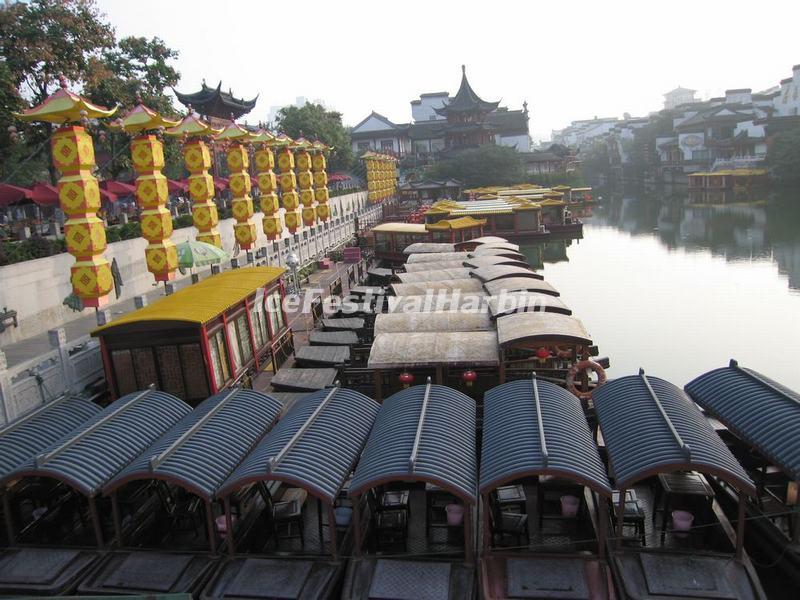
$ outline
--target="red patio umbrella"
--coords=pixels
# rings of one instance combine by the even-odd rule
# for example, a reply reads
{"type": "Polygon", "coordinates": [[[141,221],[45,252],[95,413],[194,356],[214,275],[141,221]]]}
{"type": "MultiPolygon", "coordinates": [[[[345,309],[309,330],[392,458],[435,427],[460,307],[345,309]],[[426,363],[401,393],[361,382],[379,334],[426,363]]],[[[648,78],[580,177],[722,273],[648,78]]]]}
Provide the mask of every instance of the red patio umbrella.
{"type": "Polygon", "coordinates": [[[11,185],[12,184],[0,184],[0,206],[7,206],[22,200],[31,199],[32,195],[32,190],[24,187],[11,185]]]}
{"type": "Polygon", "coordinates": [[[40,206],[59,206],[59,195],[57,187],[51,184],[44,182],[36,182],[32,188],[32,198],[33,202],[40,206]]]}
{"type": "Polygon", "coordinates": [[[222,177],[214,177],[214,186],[216,190],[220,192],[227,189],[229,183],[229,179],[222,177]]]}
{"type": "Polygon", "coordinates": [[[184,193],[188,191],[188,182],[185,180],[177,180],[167,179],[168,187],[168,191],[171,193],[184,193]]]}
{"type": "Polygon", "coordinates": [[[99,190],[102,199],[104,199],[110,202],[117,202],[118,198],[117,194],[116,194],[104,189],[101,187],[99,190]]]}
{"type": "Polygon", "coordinates": [[[117,196],[135,195],[135,185],[115,180],[105,180],[100,182],[101,189],[105,190],[117,196]]]}

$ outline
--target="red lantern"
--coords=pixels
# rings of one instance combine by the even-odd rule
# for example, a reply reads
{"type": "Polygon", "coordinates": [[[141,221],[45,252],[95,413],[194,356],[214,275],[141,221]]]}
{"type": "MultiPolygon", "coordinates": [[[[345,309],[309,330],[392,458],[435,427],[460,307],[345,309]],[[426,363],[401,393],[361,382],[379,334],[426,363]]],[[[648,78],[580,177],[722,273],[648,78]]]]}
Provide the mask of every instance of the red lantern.
{"type": "Polygon", "coordinates": [[[468,387],[471,387],[477,379],[477,373],[472,370],[467,370],[462,373],[462,378],[468,387]]]}
{"type": "Polygon", "coordinates": [[[402,384],[404,388],[408,388],[412,384],[414,380],[414,375],[406,371],[404,371],[399,375],[399,379],[402,384]]]}
{"type": "Polygon", "coordinates": [[[537,358],[541,362],[545,362],[549,358],[551,354],[549,349],[545,347],[541,347],[536,350],[535,354],[537,358]]]}

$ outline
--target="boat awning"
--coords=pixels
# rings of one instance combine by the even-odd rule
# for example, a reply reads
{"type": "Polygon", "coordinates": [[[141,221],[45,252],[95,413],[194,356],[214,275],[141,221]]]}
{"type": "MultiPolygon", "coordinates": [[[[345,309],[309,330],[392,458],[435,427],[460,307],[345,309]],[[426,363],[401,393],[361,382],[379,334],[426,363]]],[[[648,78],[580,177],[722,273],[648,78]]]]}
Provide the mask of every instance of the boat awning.
{"type": "Polygon", "coordinates": [[[251,294],[277,280],[283,275],[285,269],[277,267],[250,267],[226,271],[205,279],[198,283],[184,288],[149,305],[121,316],[111,322],[92,331],[92,336],[101,336],[111,333],[125,333],[137,326],[146,326],[157,327],[162,321],[173,321],[191,323],[199,326],[211,320],[243,300],[251,294]]]}
{"type": "Polygon", "coordinates": [[[26,477],[48,477],[64,482],[87,496],[93,496],[113,477],[189,413],[191,409],[186,403],[169,394],[151,389],[126,395],[114,402],[47,448],[6,475],[5,481],[26,477]]]}
{"type": "Polygon", "coordinates": [[[528,277],[509,277],[487,282],[483,286],[490,296],[496,296],[501,294],[522,291],[538,292],[556,296],[560,296],[559,292],[548,283],[542,280],[533,279],[528,277]]]}
{"type": "Polygon", "coordinates": [[[404,254],[431,253],[454,252],[454,244],[450,243],[417,242],[408,246],[403,250],[404,254]]]}
{"type": "Polygon", "coordinates": [[[409,273],[396,273],[394,277],[402,283],[431,282],[436,282],[450,280],[466,279],[470,276],[471,270],[463,267],[458,268],[444,269],[439,269],[420,271],[409,273]]]}
{"type": "Polygon", "coordinates": [[[741,367],[735,361],[731,361],[730,366],[713,370],[698,377],[685,386],[685,390],[694,401],[722,423],[738,437],[757,450],[774,464],[778,466],[794,481],[800,481],[800,444],[796,441],[800,427],[800,394],[753,370],[741,367]]]}
{"type": "MultiPolygon", "coordinates": [[[[520,252],[520,248],[518,244],[511,243],[506,241],[507,242],[492,242],[480,244],[471,252],[476,255],[479,255],[489,250],[504,250],[516,252],[520,252]]],[[[474,239],[469,241],[474,242],[474,239]]]]}
{"type": "Polygon", "coordinates": [[[442,311],[479,311],[485,309],[488,296],[483,292],[468,292],[464,293],[442,290],[437,293],[388,297],[388,313],[400,313],[442,311]]]}
{"type": "Polygon", "coordinates": [[[55,442],[98,413],[102,408],[86,399],[63,397],[46,404],[0,429],[0,482],[10,472],[55,442]]]}
{"type": "Polygon", "coordinates": [[[276,421],[282,409],[282,402],[252,390],[233,388],[219,393],[205,400],[103,487],[104,494],[109,494],[125,484],[135,480],[159,479],[175,484],[206,500],[212,499],[218,489],[255,444],[263,437],[276,421]]]}
{"type": "Polygon", "coordinates": [[[443,332],[476,331],[492,331],[496,328],[487,311],[474,311],[476,312],[444,311],[412,312],[397,312],[380,314],[376,316],[374,324],[374,334],[409,332],[443,332]]]}
{"type": "Polygon", "coordinates": [[[505,315],[517,312],[546,312],[559,313],[565,315],[571,315],[572,311],[556,296],[539,292],[518,291],[488,297],[487,301],[491,315],[496,318],[505,315]]]}
{"type": "Polygon", "coordinates": [[[580,400],[560,386],[532,378],[514,381],[500,385],[486,392],[484,404],[480,481],[480,493],[487,493],[500,486],[520,478],[541,475],[550,475],[576,481],[607,497],[611,497],[611,489],[606,472],[585,417],[580,400]]]}
{"type": "Polygon", "coordinates": [[[482,237],[471,239],[466,242],[481,245],[493,244],[502,243],[508,243],[508,240],[504,238],[496,236],[482,236],[482,237]]]}
{"type": "Polygon", "coordinates": [[[520,252],[498,248],[487,248],[478,253],[473,251],[469,253],[469,257],[474,258],[479,258],[493,256],[497,256],[522,261],[527,261],[527,258],[522,254],[520,252]]]}
{"type": "Polygon", "coordinates": [[[537,279],[543,279],[543,276],[532,271],[529,267],[525,267],[502,265],[491,265],[493,266],[480,267],[471,271],[471,276],[477,278],[483,282],[488,282],[504,278],[517,277],[537,279]]]}
{"type": "Polygon", "coordinates": [[[473,292],[483,292],[483,287],[478,279],[471,278],[467,279],[459,279],[439,281],[432,281],[409,283],[395,283],[391,284],[391,289],[395,296],[424,295],[428,293],[435,293],[441,290],[453,292],[457,290],[468,293],[473,292]]]}
{"type": "Polygon", "coordinates": [[[459,261],[461,262],[470,256],[468,252],[434,252],[432,253],[420,253],[409,255],[406,262],[406,265],[429,262],[434,262],[459,261]]]}
{"type": "Polygon", "coordinates": [[[558,342],[591,345],[591,340],[581,321],[575,317],[549,312],[521,312],[498,317],[496,321],[498,334],[498,339],[501,346],[505,346],[527,342],[535,343],[558,342]]]}
{"type": "Polygon", "coordinates": [[[487,255],[485,256],[478,256],[467,259],[461,263],[466,267],[477,268],[498,265],[502,265],[515,266],[523,268],[530,268],[529,264],[524,260],[502,256],[487,255]]]}
{"type": "Polygon", "coordinates": [[[296,400],[289,410],[278,423],[255,447],[219,490],[218,497],[224,497],[251,483],[273,480],[300,487],[329,504],[333,503],[360,456],[379,409],[378,403],[356,391],[335,387],[312,393],[296,400]]]}
{"type": "Polygon", "coordinates": [[[359,495],[377,486],[395,482],[424,482],[433,484],[452,493],[466,503],[475,504],[477,483],[476,430],[476,405],[474,399],[448,387],[429,383],[404,389],[384,400],[350,485],[350,496],[359,495]]]}
{"type": "Polygon", "coordinates": [[[375,336],[367,364],[371,368],[392,368],[449,365],[480,366],[494,366],[499,364],[499,352],[496,333],[492,331],[480,331],[476,332],[447,332],[383,333],[375,336]]]}
{"type": "Polygon", "coordinates": [[[618,489],[627,488],[641,480],[654,475],[678,470],[697,471],[716,476],[726,481],[734,487],[751,495],[755,495],[755,488],[752,481],[704,416],[684,391],[669,382],[640,372],[639,375],[622,377],[596,388],[592,397],[607,450],[612,474],[618,489]]]}
{"type": "Polygon", "coordinates": [[[459,269],[464,268],[465,264],[463,260],[448,260],[450,261],[442,260],[444,261],[429,262],[406,263],[404,268],[407,273],[412,273],[432,270],[434,266],[438,269],[459,269]]]}

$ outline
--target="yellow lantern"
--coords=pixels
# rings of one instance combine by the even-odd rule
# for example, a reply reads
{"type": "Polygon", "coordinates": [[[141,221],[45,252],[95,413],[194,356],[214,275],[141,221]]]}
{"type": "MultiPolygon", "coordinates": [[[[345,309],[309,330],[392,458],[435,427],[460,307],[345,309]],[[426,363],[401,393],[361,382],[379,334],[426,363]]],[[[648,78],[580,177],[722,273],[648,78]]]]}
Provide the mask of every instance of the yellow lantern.
{"type": "Polygon", "coordinates": [[[236,221],[234,228],[234,235],[241,248],[246,250],[252,248],[255,244],[257,239],[255,225],[250,220],[254,213],[253,201],[250,195],[252,184],[249,172],[249,155],[247,146],[253,137],[251,133],[231,120],[216,137],[217,141],[229,144],[226,155],[227,163],[230,174],[229,185],[232,196],[232,213],[236,221]]]}
{"type": "Polygon", "coordinates": [[[329,198],[329,191],[327,187],[328,180],[326,170],[327,164],[324,152],[328,151],[331,149],[321,142],[317,141],[312,144],[312,160],[314,193],[317,203],[317,218],[322,221],[327,221],[330,217],[330,211],[327,205],[329,198]]]}
{"type": "Polygon", "coordinates": [[[92,139],[83,126],[70,124],[97,118],[105,118],[114,115],[116,108],[109,110],[67,90],[66,80],[61,76],[59,89],[41,104],[14,115],[22,120],[54,123],[60,125],[51,138],[52,161],[55,167],[61,174],[58,184],[60,206],[67,217],[64,227],[64,236],[68,252],[77,259],[71,268],[71,282],[74,294],[80,297],[85,307],[100,307],[107,303],[108,295],[114,286],[110,265],[103,255],[106,245],[106,237],[103,222],[95,215],[101,206],[98,180],[91,174],[95,164],[94,149],[92,139]]]}
{"type": "Polygon", "coordinates": [[[295,160],[293,151],[294,141],[283,133],[274,138],[270,145],[278,150],[277,159],[277,164],[279,171],[278,181],[281,191],[281,201],[285,210],[284,221],[288,230],[293,233],[299,229],[302,222],[299,207],[299,197],[296,190],[297,180],[294,172],[295,160]]]}
{"type": "Polygon", "coordinates": [[[221,130],[213,128],[190,109],[189,114],[180,121],[178,125],[167,130],[166,135],[184,138],[183,153],[185,166],[190,173],[189,180],[189,191],[193,204],[192,208],[193,224],[198,230],[197,240],[222,248],[221,236],[217,229],[218,219],[217,207],[212,200],[214,196],[214,188],[213,179],[208,170],[211,166],[211,155],[205,140],[211,136],[219,134],[221,130]]]}
{"type": "Polygon", "coordinates": [[[137,96],[137,105],[116,123],[115,127],[135,136],[131,142],[131,155],[133,166],[137,174],[136,184],[136,198],[142,210],[140,220],[142,235],[148,242],[145,252],[147,268],[153,274],[156,281],[168,281],[174,279],[178,264],[177,251],[174,243],[169,239],[172,233],[172,217],[166,206],[169,196],[167,180],[161,172],[164,166],[163,145],[159,137],[149,132],[177,125],[177,121],[168,120],[142,103],[141,99],[137,96]]]}

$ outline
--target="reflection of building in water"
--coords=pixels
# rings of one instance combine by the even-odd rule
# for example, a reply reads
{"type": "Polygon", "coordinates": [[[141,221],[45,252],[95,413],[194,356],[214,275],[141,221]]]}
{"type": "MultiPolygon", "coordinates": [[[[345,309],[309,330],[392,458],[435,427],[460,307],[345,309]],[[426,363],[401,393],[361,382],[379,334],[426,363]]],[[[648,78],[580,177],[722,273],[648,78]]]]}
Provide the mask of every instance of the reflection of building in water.
{"type": "Polygon", "coordinates": [[[748,260],[775,261],[781,273],[787,275],[790,288],[800,289],[800,233],[795,225],[800,221],[800,207],[795,203],[781,204],[734,202],[731,197],[723,197],[721,204],[684,204],[680,202],[663,202],[653,198],[645,200],[630,198],[615,199],[607,202],[598,210],[592,224],[606,224],[634,235],[641,234],[653,235],[668,248],[706,249],[731,261],[748,260]]]}
{"type": "Polygon", "coordinates": [[[543,269],[546,264],[551,264],[561,262],[569,261],[567,248],[573,244],[574,239],[558,239],[554,240],[525,246],[521,246],[520,251],[526,258],[528,263],[535,269],[543,269]]]}

